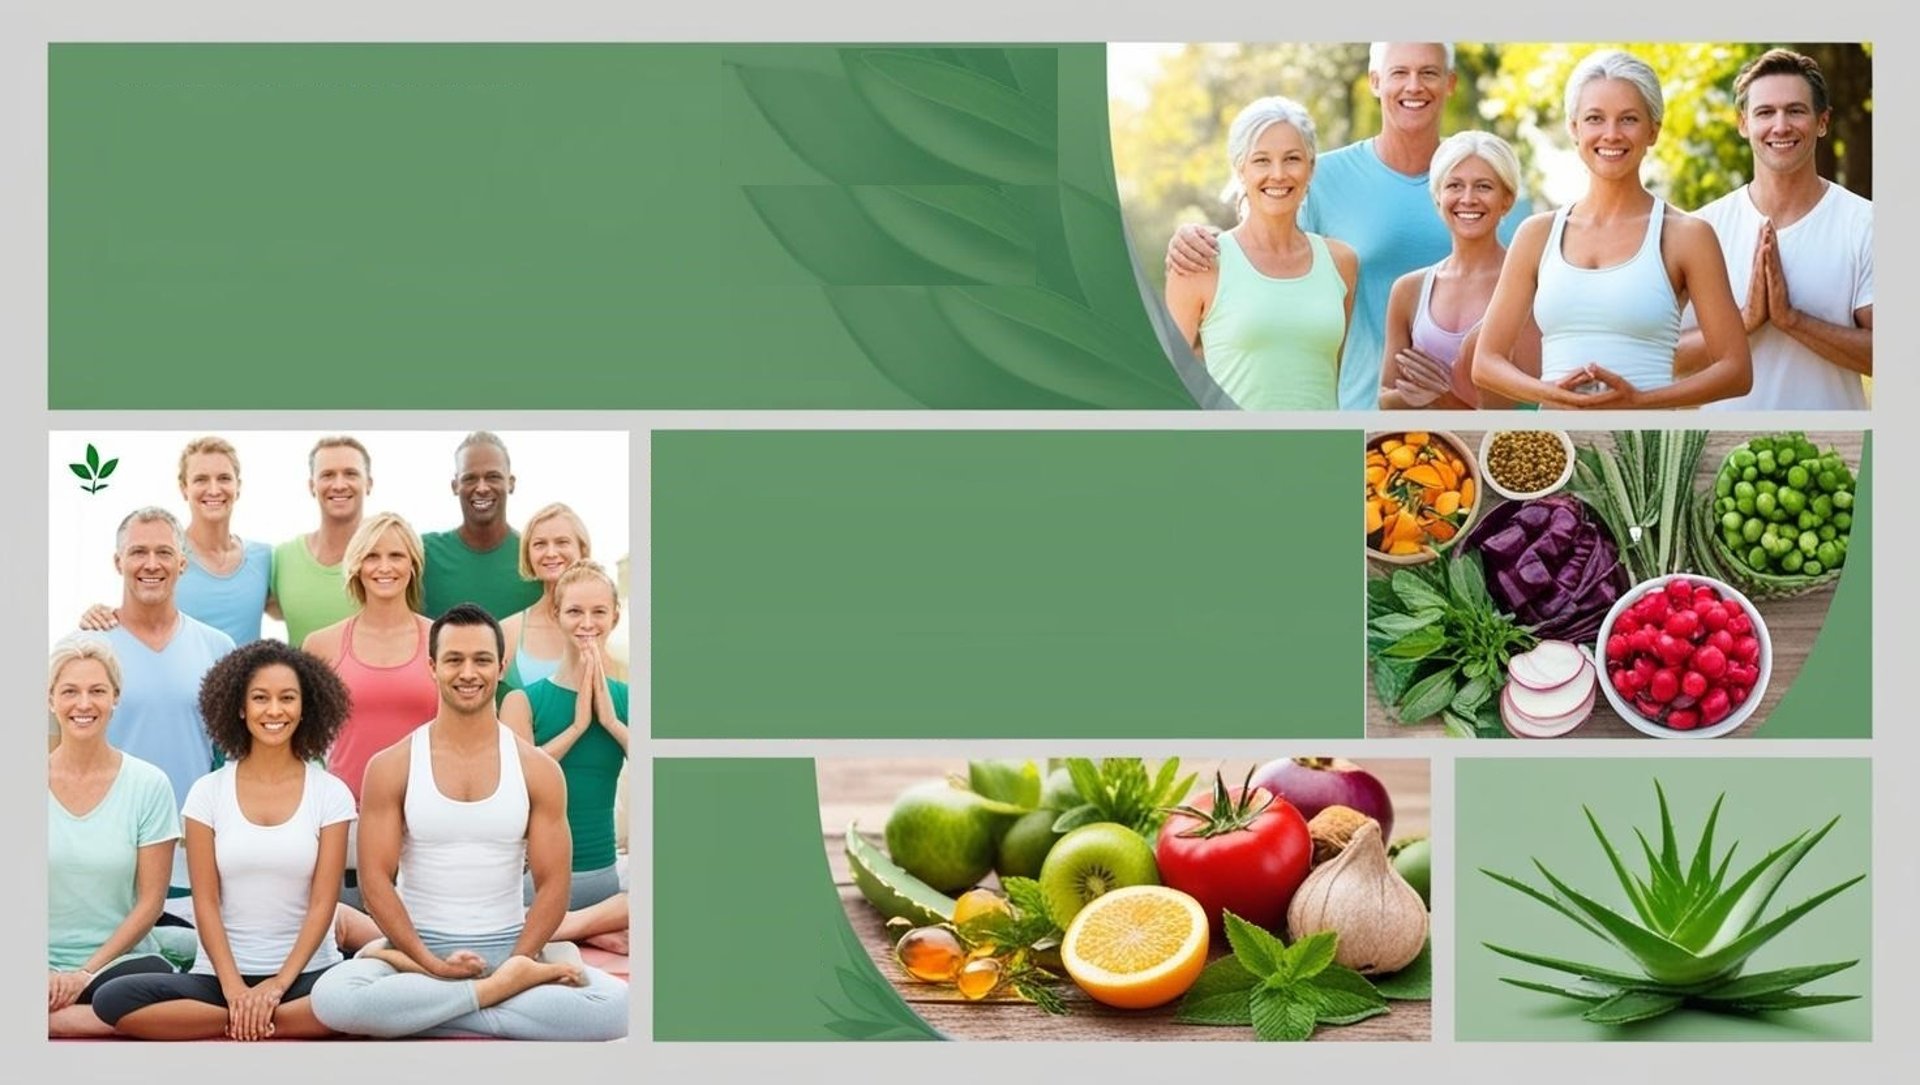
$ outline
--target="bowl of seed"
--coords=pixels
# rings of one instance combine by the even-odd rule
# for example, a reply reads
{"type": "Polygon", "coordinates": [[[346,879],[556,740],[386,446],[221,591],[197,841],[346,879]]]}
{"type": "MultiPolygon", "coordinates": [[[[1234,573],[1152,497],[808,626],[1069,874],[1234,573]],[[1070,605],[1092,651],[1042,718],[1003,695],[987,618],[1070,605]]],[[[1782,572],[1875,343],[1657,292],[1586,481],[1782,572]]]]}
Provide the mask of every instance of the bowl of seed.
{"type": "Polygon", "coordinates": [[[1483,436],[1480,447],[1480,462],[1488,485],[1506,499],[1521,501],[1543,497],[1560,489],[1570,480],[1574,465],[1574,447],[1571,437],[1564,431],[1538,430],[1490,431],[1483,436]]]}

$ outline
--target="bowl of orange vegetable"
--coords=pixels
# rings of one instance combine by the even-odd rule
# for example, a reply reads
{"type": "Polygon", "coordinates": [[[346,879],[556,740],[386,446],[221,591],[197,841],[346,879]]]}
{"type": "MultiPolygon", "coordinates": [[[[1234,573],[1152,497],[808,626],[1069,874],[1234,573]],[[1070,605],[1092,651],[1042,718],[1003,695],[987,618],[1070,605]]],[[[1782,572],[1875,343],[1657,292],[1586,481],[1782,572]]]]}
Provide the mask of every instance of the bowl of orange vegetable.
{"type": "Polygon", "coordinates": [[[1409,431],[1370,435],[1366,447],[1365,530],[1369,557],[1387,564],[1410,565],[1430,561],[1473,525],[1483,504],[1479,471],[1473,452],[1456,434],[1442,431],[1409,431]]]}

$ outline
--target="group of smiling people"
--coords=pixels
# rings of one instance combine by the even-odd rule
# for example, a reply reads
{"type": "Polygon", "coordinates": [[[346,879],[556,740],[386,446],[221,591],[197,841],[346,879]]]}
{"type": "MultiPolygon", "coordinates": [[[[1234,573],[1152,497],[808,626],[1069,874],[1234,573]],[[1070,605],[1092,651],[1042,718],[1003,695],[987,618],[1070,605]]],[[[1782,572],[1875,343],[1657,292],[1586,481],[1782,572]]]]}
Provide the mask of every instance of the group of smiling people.
{"type": "Polygon", "coordinates": [[[1690,216],[1649,191],[1640,174],[1665,116],[1660,79],[1646,62],[1618,49],[1595,52],[1577,63],[1564,89],[1565,122],[1587,176],[1586,194],[1565,207],[1527,217],[1519,158],[1507,142],[1485,131],[1439,137],[1441,108],[1456,83],[1450,44],[1374,43],[1368,78],[1385,118],[1381,135],[1320,156],[1307,109],[1282,96],[1258,99],[1233,118],[1226,140],[1232,176],[1222,196],[1240,215],[1229,231],[1185,225],[1169,244],[1166,302],[1175,323],[1231,406],[1254,410],[1543,407],[1592,408],[1861,409],[1872,362],[1872,203],[1819,176],[1814,158],[1831,116],[1825,79],[1813,59],[1785,49],[1770,50],[1746,65],[1733,83],[1740,129],[1754,152],[1754,181],[1690,216]]]}
{"type": "MultiPolygon", "coordinates": [[[[235,608],[210,605],[207,587],[253,583],[214,568],[220,548],[204,544],[210,520],[224,526],[238,492],[238,452],[218,439],[199,439],[181,455],[180,486],[192,509],[189,528],[160,507],[135,508],[117,529],[114,562],[124,581],[119,606],[95,608],[50,657],[48,703],[58,734],[49,755],[48,1024],[50,1036],[162,1039],[453,1036],[588,1040],[626,1036],[627,984],[585,963],[579,945],[626,953],[627,898],[616,847],[616,794],[627,756],[628,686],[614,677],[606,640],[621,617],[617,583],[589,554],[584,525],[566,505],[543,507],[521,532],[499,531],[497,545],[435,568],[428,545],[394,513],[366,516],[323,484],[312,486],[324,517],[351,515],[350,536],[330,570],[347,616],[306,632],[298,646],[258,636],[258,617],[298,598],[284,590],[267,600],[269,576],[248,588],[251,628],[234,628],[235,608]],[[501,623],[487,607],[461,600],[421,614],[432,574],[453,594],[532,600],[501,623]]],[[[480,433],[456,450],[455,494],[486,517],[502,512],[512,480],[499,439],[480,433]]],[[[325,452],[345,448],[358,475],[370,477],[370,457],[350,438],[324,438],[309,462],[319,480],[325,452]]]]}

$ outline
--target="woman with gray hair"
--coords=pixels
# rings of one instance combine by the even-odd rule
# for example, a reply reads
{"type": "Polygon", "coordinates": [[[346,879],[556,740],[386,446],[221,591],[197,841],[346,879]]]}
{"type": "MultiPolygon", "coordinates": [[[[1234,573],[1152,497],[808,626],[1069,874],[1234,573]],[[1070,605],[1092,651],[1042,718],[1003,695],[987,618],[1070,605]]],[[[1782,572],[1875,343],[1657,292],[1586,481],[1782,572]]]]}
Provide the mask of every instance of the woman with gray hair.
{"type": "Polygon", "coordinates": [[[1239,224],[1221,234],[1220,262],[1210,271],[1170,277],[1166,301],[1174,321],[1213,380],[1238,407],[1250,410],[1336,409],[1339,360],[1352,312],[1359,261],[1349,245],[1301,230],[1298,218],[1312,179],[1316,154],[1314,122],[1301,105],[1283,97],[1266,97],[1245,107],[1229,126],[1227,148],[1232,175],[1221,197],[1238,211],[1239,224]]]}
{"type": "MultiPolygon", "coordinates": [[[[1451,254],[1434,265],[1407,273],[1394,282],[1389,296],[1379,406],[1384,409],[1466,409],[1509,405],[1490,393],[1483,395],[1472,383],[1468,366],[1455,363],[1470,356],[1481,320],[1493,296],[1506,255],[1496,230],[1521,193],[1521,166],[1510,144],[1491,133],[1467,130],[1441,141],[1429,171],[1429,185],[1437,211],[1451,238],[1451,254]]],[[[1529,321],[1516,351],[1516,363],[1528,374],[1538,374],[1538,331],[1529,321]]]]}
{"type": "Polygon", "coordinates": [[[1587,193],[1575,204],[1530,218],[1518,231],[1486,317],[1472,364],[1475,385],[1516,400],[1570,408],[1641,409],[1690,407],[1747,392],[1751,384],[1751,365],[1746,336],[1716,237],[1710,225],[1671,208],[1646,189],[1640,167],[1659,134],[1665,106],[1658,78],[1646,62],[1619,50],[1602,50],[1579,61],[1568,81],[1565,100],[1570,134],[1589,177],[1587,193]],[[1677,380],[1673,371],[1682,309],[1690,300],[1698,314],[1710,361],[1699,371],[1677,380]],[[1542,333],[1541,370],[1535,377],[1514,363],[1516,345],[1530,314],[1542,333]]]}

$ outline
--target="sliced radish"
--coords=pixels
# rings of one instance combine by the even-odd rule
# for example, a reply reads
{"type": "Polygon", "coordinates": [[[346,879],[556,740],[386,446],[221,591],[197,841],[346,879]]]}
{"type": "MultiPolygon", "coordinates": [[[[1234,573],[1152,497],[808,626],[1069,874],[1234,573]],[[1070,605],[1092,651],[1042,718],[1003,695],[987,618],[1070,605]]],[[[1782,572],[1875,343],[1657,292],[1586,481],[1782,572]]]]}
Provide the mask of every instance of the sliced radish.
{"type": "Polygon", "coordinates": [[[1595,689],[1590,685],[1586,696],[1572,711],[1556,717],[1535,717],[1516,708],[1513,697],[1522,688],[1510,683],[1502,694],[1501,713],[1503,723],[1510,734],[1520,738],[1554,738],[1568,733],[1590,717],[1595,701],[1595,689]]]}
{"type": "Polygon", "coordinates": [[[1557,640],[1547,640],[1539,643],[1528,655],[1533,666],[1549,679],[1550,685],[1556,686],[1575,679],[1588,659],[1574,643],[1557,640]]]}
{"type": "Polygon", "coordinates": [[[1581,673],[1578,661],[1570,667],[1562,667],[1559,661],[1550,654],[1545,665],[1533,651],[1512,657],[1508,665],[1508,675],[1512,681],[1530,690],[1545,692],[1555,690],[1577,679],[1581,673]]]}
{"type": "Polygon", "coordinates": [[[1574,679],[1547,690],[1532,689],[1519,682],[1510,682],[1506,688],[1513,706],[1523,716],[1538,720],[1559,718],[1573,712],[1582,701],[1590,698],[1596,683],[1596,670],[1583,657],[1574,679]]]}

